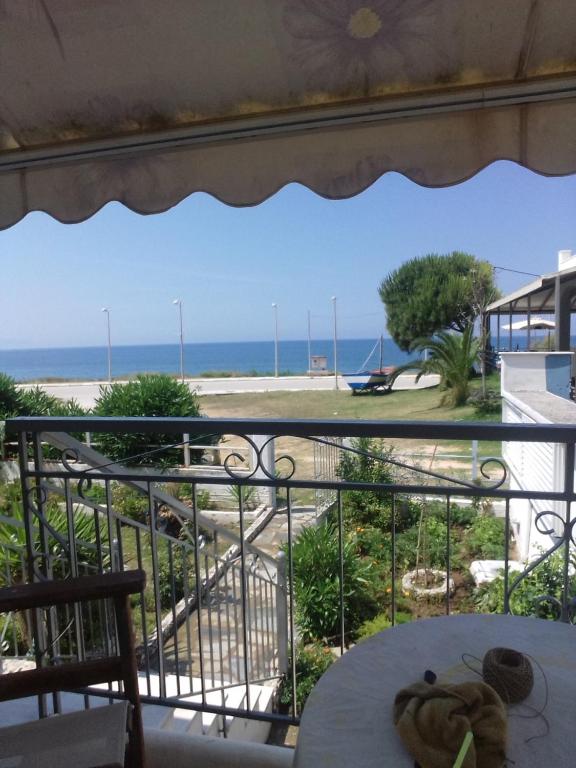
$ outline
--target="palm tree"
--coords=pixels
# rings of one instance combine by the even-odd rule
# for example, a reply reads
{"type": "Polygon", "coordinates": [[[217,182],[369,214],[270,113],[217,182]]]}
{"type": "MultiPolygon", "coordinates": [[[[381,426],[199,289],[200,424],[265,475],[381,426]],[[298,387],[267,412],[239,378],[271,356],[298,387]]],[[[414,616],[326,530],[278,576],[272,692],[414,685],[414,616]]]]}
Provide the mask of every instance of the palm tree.
{"type": "Polygon", "coordinates": [[[408,370],[418,370],[416,381],[426,374],[436,374],[440,376],[440,387],[447,390],[442,400],[442,404],[447,404],[453,407],[464,405],[470,394],[469,382],[474,365],[479,360],[480,345],[479,340],[473,337],[473,324],[469,324],[461,334],[445,331],[441,331],[431,338],[416,340],[411,347],[413,351],[420,352],[428,350],[428,359],[410,362],[396,369],[393,375],[393,381],[402,373],[408,370]]]}
{"type": "MultiPolygon", "coordinates": [[[[20,487],[19,482],[0,484],[0,515],[4,517],[0,529],[0,588],[25,582],[27,564],[25,556],[26,550],[26,537],[20,487]]],[[[68,516],[66,510],[61,507],[57,496],[50,494],[47,500],[44,512],[49,533],[47,549],[55,576],[59,578],[64,578],[70,575],[66,545],[69,535],[68,516]]],[[[78,562],[82,569],[96,573],[98,566],[98,553],[96,545],[96,523],[92,514],[81,510],[80,505],[73,505],[73,521],[77,552],[78,562]]],[[[38,527],[34,525],[33,530],[34,539],[33,546],[36,551],[40,548],[38,527]]],[[[106,533],[103,529],[100,533],[105,548],[105,563],[109,558],[106,533]]]]}

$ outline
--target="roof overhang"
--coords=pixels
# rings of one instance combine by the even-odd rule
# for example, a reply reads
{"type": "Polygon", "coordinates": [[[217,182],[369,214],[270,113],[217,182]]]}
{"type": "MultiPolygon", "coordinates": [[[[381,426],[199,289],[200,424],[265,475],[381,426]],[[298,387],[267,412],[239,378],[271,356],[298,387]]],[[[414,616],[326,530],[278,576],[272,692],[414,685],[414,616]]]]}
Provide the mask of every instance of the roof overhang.
{"type": "Polygon", "coordinates": [[[194,191],[205,191],[232,205],[254,205],[290,182],[298,182],[331,199],[355,195],[388,171],[395,171],[426,187],[459,183],[495,160],[509,159],[542,174],[559,175],[576,172],[576,4],[571,0],[371,0],[291,0],[239,2],[235,0],[129,0],[95,3],[90,0],[25,0],[0,3],[0,228],[10,226],[32,210],[43,210],[66,222],[83,220],[112,199],[143,213],[163,211],[194,191]]]}
{"type": "Polygon", "coordinates": [[[576,309],[576,267],[562,270],[544,275],[519,289],[490,304],[485,311],[489,315],[527,314],[531,313],[538,314],[555,313],[556,306],[555,299],[557,289],[566,287],[574,289],[574,294],[570,300],[571,309],[576,309]]]}

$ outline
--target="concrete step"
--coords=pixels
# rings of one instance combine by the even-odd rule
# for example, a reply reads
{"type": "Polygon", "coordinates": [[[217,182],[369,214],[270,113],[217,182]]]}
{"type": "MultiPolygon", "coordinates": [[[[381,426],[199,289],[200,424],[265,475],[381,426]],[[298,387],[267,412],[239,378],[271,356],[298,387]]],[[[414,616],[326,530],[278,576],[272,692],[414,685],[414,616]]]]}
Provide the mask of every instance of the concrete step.
{"type": "MultiPolygon", "coordinates": [[[[267,741],[270,731],[271,726],[269,722],[253,720],[245,718],[233,717],[228,730],[228,736],[236,740],[263,743],[267,741]]],[[[274,690],[272,686],[255,686],[250,686],[250,707],[251,711],[264,712],[270,712],[272,709],[274,690]]]]}
{"type": "MultiPolygon", "coordinates": [[[[226,692],[226,706],[236,709],[245,709],[247,705],[246,696],[246,691],[245,686],[228,689],[226,692]]],[[[226,729],[226,736],[229,737],[234,728],[236,722],[240,718],[230,715],[226,717],[225,727],[226,729]]]]}
{"type": "MultiPolygon", "coordinates": [[[[246,740],[246,733],[251,722],[245,718],[231,716],[227,718],[227,733],[229,738],[240,740],[246,740]]],[[[250,708],[257,711],[260,693],[256,693],[251,690],[250,693],[250,708]]],[[[243,707],[246,708],[245,694],[244,696],[243,707]]]]}
{"type": "Polygon", "coordinates": [[[169,710],[171,711],[171,717],[163,724],[163,729],[178,733],[202,734],[202,715],[199,711],[181,708],[174,708],[169,710]]]}
{"type": "MultiPolygon", "coordinates": [[[[239,740],[266,743],[271,724],[228,715],[224,729],[221,715],[187,709],[178,705],[176,676],[166,678],[166,693],[174,699],[174,707],[151,704],[143,704],[142,708],[144,728],[196,735],[222,736],[226,730],[226,736],[239,740]]],[[[0,724],[5,725],[14,725],[37,719],[38,713],[36,696],[0,704],[0,724]]],[[[233,709],[243,709],[247,707],[246,688],[243,684],[224,689],[224,701],[220,690],[213,690],[206,693],[206,703],[215,706],[226,706],[233,709]]],[[[270,686],[250,685],[250,708],[255,711],[270,711],[274,688],[270,686]]],[[[183,677],[180,681],[181,694],[186,694],[192,686],[195,694],[183,696],[185,700],[200,704],[202,700],[200,679],[183,677]]],[[[60,696],[62,712],[73,712],[84,708],[84,695],[63,692],[60,696]]],[[[158,675],[150,675],[150,694],[158,696],[160,692],[158,675]]],[[[90,707],[106,706],[108,698],[90,696],[90,707]]],[[[148,694],[147,678],[143,674],[140,678],[140,689],[142,694],[148,694]]],[[[48,711],[52,713],[52,696],[47,696],[48,711]]],[[[97,686],[104,690],[108,688],[107,683],[97,686]]],[[[211,681],[207,681],[206,686],[210,685],[211,681]]]]}
{"type": "MultiPolygon", "coordinates": [[[[219,736],[223,735],[223,730],[222,717],[211,713],[202,713],[203,731],[204,734],[210,736],[219,736]]],[[[226,700],[227,692],[223,696],[221,691],[211,691],[206,694],[206,703],[215,706],[222,706],[226,704],[226,700]]]]}
{"type": "Polygon", "coordinates": [[[171,708],[157,705],[147,704],[142,704],[142,717],[144,728],[154,728],[161,729],[165,727],[165,723],[171,718],[171,708]]]}

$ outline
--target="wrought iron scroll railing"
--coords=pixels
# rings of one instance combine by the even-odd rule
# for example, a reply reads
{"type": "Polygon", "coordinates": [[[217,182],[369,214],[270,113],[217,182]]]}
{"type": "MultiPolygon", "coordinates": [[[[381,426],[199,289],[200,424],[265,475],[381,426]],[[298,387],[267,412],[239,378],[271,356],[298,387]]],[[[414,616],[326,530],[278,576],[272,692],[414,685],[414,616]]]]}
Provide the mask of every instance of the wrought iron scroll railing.
{"type": "MultiPolygon", "coordinates": [[[[258,719],[297,721],[300,707],[298,651],[313,639],[298,584],[301,577],[296,554],[304,526],[325,525],[318,515],[301,513],[320,499],[341,560],[334,573],[312,572],[319,582],[335,581],[337,600],[336,630],[314,639],[343,651],[363,633],[349,600],[354,591],[346,557],[351,550],[363,569],[363,582],[371,584],[370,609],[384,626],[431,615],[478,610],[522,611],[565,621],[574,621],[574,450],[576,427],[559,425],[400,422],[167,419],[25,418],[10,420],[8,430],[19,435],[20,466],[24,511],[25,552],[12,542],[17,559],[2,559],[4,571],[30,579],[54,578],[86,572],[142,566],[148,573],[148,587],[134,604],[142,673],[146,680],[144,701],[258,719]],[[245,443],[257,460],[250,469],[239,471],[239,453],[220,445],[224,477],[208,472],[185,477],[177,467],[131,467],[107,459],[70,435],[107,433],[172,434],[180,448],[182,433],[195,440],[209,429],[213,438],[230,437],[245,443]],[[519,477],[501,457],[514,446],[553,444],[563,466],[549,478],[519,477]],[[234,486],[236,524],[225,530],[204,515],[198,486],[234,486]],[[480,442],[480,479],[459,469],[421,459],[443,444],[462,456],[472,440],[480,442]],[[250,487],[274,488],[277,506],[251,536],[245,507],[250,487]],[[254,706],[255,686],[280,682],[291,703],[288,716],[273,707],[261,712],[254,706]],[[475,588],[468,572],[472,560],[496,561],[495,587],[475,588]],[[117,507],[118,488],[130,488],[145,504],[131,516],[117,507]],[[485,519],[501,519],[502,537],[485,549],[485,519]],[[246,692],[239,704],[231,705],[225,692],[241,685],[246,692]],[[262,459],[271,441],[276,445],[274,466],[262,459]],[[318,474],[318,451],[325,452],[327,471],[318,474]],[[476,538],[491,557],[479,557],[471,542],[476,538]],[[178,499],[173,491],[185,485],[186,495],[178,499]]],[[[44,636],[34,638],[55,656],[85,655],[114,640],[102,605],[89,614],[76,607],[46,623],[44,636]]]]}

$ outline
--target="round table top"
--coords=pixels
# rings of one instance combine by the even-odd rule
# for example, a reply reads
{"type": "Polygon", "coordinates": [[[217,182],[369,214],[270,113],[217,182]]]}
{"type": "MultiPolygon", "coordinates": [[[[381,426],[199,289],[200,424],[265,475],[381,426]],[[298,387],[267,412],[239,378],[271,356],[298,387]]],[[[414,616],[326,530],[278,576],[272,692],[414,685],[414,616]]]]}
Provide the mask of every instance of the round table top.
{"type": "MultiPolygon", "coordinates": [[[[293,768],[387,768],[414,768],[414,759],[406,750],[395,730],[392,715],[395,695],[403,687],[422,680],[425,671],[430,668],[437,674],[439,683],[456,683],[482,679],[469,670],[462,660],[462,654],[470,654],[481,659],[488,649],[498,646],[509,647],[532,656],[543,668],[548,688],[548,703],[543,713],[549,725],[548,735],[525,742],[531,737],[546,733],[547,727],[542,717],[528,718],[519,715],[533,714],[523,703],[509,708],[507,756],[522,768],[576,766],[576,628],[570,625],[538,619],[496,615],[456,615],[420,620],[386,630],[354,647],[328,669],[310,695],[303,712],[293,768]]],[[[534,689],[525,703],[539,711],[545,703],[546,683],[534,662],[534,689]]]]}

